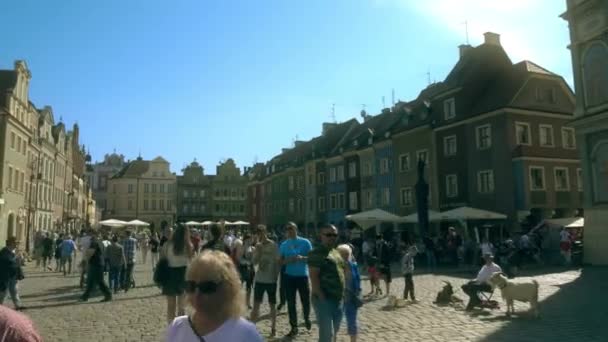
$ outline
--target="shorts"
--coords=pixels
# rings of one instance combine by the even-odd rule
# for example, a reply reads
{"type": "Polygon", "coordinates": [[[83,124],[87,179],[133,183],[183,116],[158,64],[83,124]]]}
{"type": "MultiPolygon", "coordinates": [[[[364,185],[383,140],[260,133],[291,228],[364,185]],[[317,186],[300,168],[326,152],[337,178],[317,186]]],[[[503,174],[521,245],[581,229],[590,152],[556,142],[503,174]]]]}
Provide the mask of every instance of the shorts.
{"type": "Polygon", "coordinates": [[[256,281],[254,288],[254,302],[261,303],[263,299],[264,293],[266,292],[268,296],[268,302],[272,305],[276,305],[276,300],[277,284],[275,283],[270,284],[266,283],[257,283],[256,281]]]}
{"type": "Polygon", "coordinates": [[[239,265],[239,270],[241,281],[241,282],[245,284],[247,290],[251,289],[253,284],[253,280],[255,276],[255,273],[254,268],[248,265],[239,265]]]}
{"type": "Polygon", "coordinates": [[[372,266],[368,267],[368,274],[370,279],[377,279],[379,276],[376,268],[377,267],[372,266]]]}
{"type": "Polygon", "coordinates": [[[379,269],[379,273],[384,276],[385,281],[389,284],[392,280],[392,275],[390,265],[381,265],[379,269]]]}
{"type": "Polygon", "coordinates": [[[561,243],[560,241],[560,250],[563,252],[568,252],[570,250],[571,246],[570,242],[566,241],[562,241],[561,243]]]}

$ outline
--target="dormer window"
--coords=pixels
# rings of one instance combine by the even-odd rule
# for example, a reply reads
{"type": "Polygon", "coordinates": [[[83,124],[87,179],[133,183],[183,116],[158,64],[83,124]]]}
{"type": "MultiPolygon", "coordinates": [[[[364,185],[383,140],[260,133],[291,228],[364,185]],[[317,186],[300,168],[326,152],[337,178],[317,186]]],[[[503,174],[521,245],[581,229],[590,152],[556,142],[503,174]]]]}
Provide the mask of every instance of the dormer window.
{"type": "Polygon", "coordinates": [[[444,101],[444,118],[445,120],[449,120],[455,118],[456,114],[455,109],[455,99],[451,98],[444,101]]]}

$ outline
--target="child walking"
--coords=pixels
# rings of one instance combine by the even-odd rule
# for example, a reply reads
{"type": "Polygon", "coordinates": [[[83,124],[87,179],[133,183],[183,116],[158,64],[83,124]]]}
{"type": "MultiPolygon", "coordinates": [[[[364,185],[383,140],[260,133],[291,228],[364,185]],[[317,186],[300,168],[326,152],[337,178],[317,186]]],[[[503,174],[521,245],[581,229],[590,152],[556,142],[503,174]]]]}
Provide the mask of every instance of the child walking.
{"type": "Polygon", "coordinates": [[[414,267],[414,261],[415,257],[418,251],[414,243],[408,243],[406,247],[406,252],[402,259],[402,271],[404,275],[405,286],[404,288],[403,299],[407,299],[409,295],[412,302],[416,301],[414,289],[413,277],[414,267]]]}

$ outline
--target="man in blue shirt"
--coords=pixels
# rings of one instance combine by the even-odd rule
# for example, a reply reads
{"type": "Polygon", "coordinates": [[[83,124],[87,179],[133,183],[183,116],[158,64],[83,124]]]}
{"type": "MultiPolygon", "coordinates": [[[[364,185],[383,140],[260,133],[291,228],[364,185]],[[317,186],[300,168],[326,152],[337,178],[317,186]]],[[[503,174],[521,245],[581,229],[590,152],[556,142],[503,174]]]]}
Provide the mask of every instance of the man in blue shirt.
{"type": "Polygon", "coordinates": [[[63,271],[64,277],[67,274],[71,274],[73,257],[76,251],[76,246],[74,242],[71,237],[72,236],[67,235],[65,240],[63,240],[60,246],[61,250],[61,263],[60,267],[63,271]],[[66,262],[69,265],[66,269],[66,262]]]}
{"type": "Polygon", "coordinates": [[[310,299],[309,272],[307,263],[308,255],[312,248],[310,240],[297,236],[297,225],[292,222],[288,222],[285,227],[287,239],[280,245],[280,258],[281,264],[285,266],[286,294],[289,318],[291,329],[287,336],[291,338],[298,334],[297,322],[296,299],[296,291],[300,296],[306,327],[309,331],[311,329],[310,314],[310,299]]]}

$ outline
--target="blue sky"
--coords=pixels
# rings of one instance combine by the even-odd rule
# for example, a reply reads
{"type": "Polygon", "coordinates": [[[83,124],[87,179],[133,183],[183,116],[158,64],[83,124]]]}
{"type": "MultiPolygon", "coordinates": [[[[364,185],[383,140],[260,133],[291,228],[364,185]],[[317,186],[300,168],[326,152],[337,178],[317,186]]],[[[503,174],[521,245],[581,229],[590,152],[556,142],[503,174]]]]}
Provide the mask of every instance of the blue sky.
{"type": "Polygon", "coordinates": [[[331,121],[331,108],[334,103],[336,121],[344,121],[357,116],[364,103],[369,113],[378,113],[382,107],[382,96],[390,106],[392,88],[396,99],[411,100],[427,85],[427,71],[433,80],[441,81],[458,59],[458,45],[466,41],[464,21],[468,22],[469,41],[473,45],[481,44],[485,31],[499,32],[504,47],[514,63],[526,58],[572,81],[567,23],[557,16],[565,11],[565,0],[269,0],[179,0],[171,1],[149,0],[62,0],[48,1],[0,1],[0,69],[10,69],[15,59],[25,59],[32,73],[30,97],[37,106],[52,105],[57,122],[61,116],[68,125],[78,121],[82,139],[96,161],[114,149],[134,160],[140,151],[146,160],[161,155],[171,162],[171,169],[178,172],[196,157],[211,175],[220,159],[233,158],[239,167],[251,165],[254,160],[265,161],[291,145],[294,139],[306,140],[320,134],[322,121],[331,121]]]}

